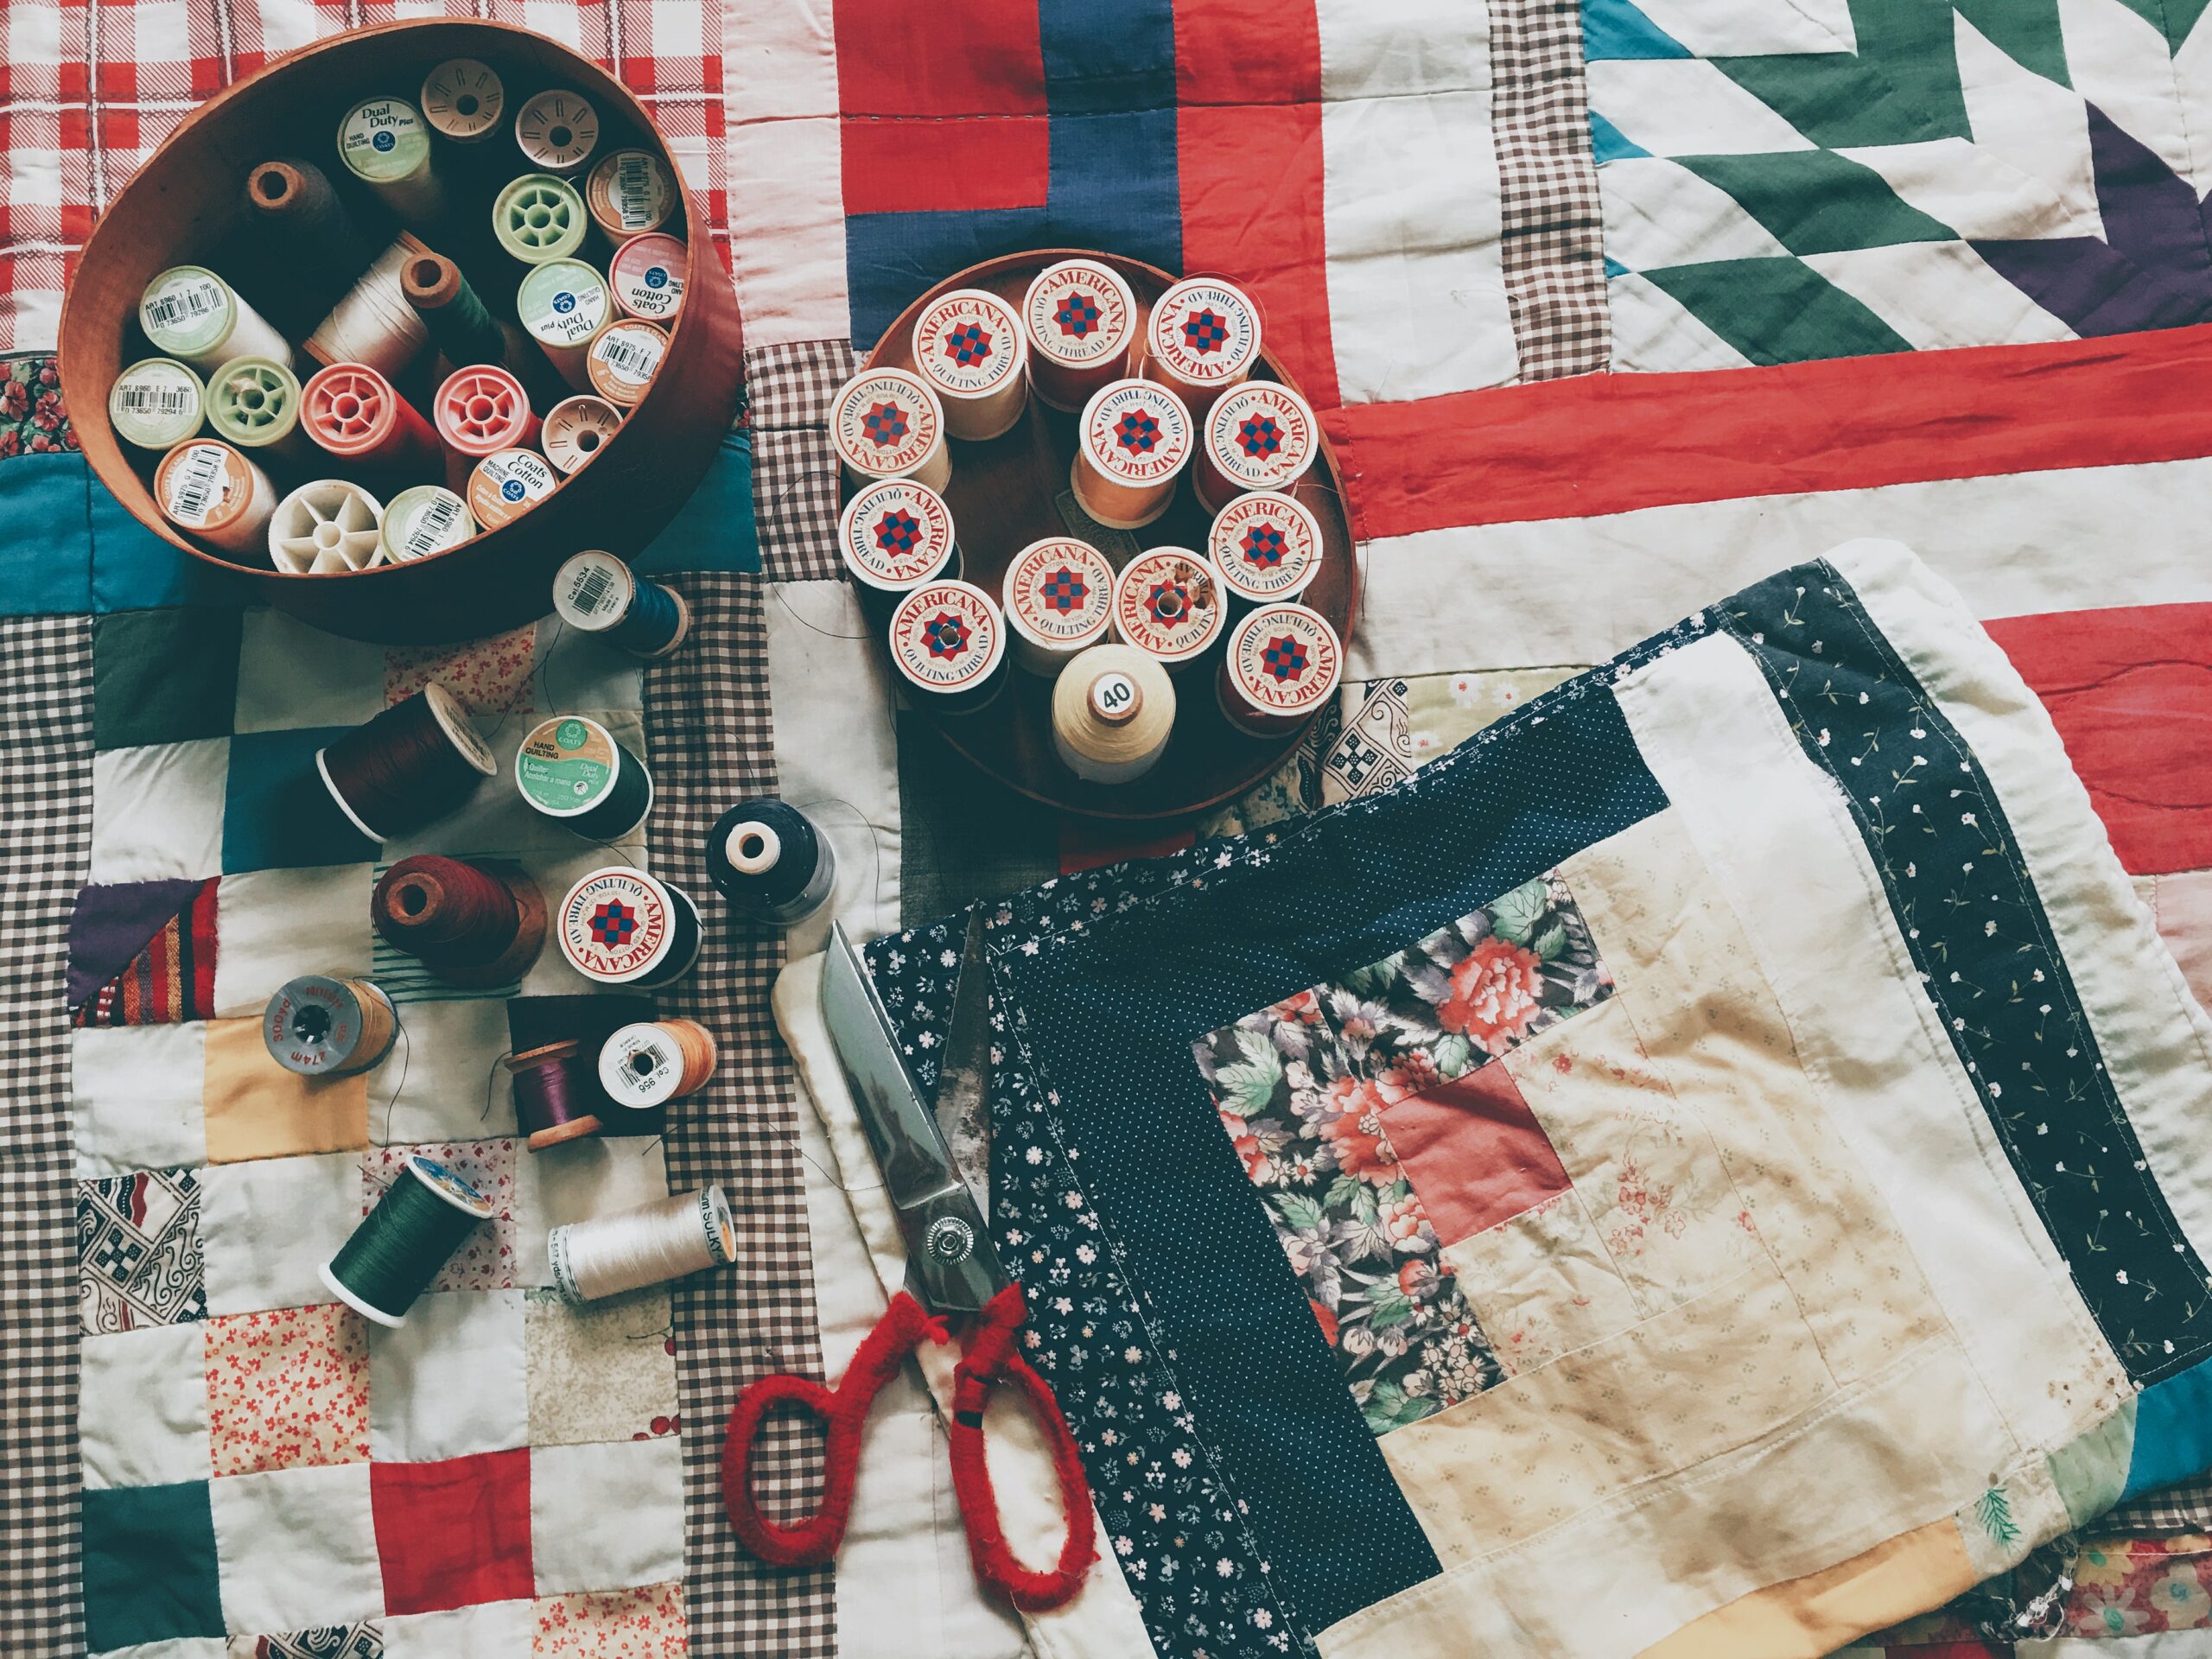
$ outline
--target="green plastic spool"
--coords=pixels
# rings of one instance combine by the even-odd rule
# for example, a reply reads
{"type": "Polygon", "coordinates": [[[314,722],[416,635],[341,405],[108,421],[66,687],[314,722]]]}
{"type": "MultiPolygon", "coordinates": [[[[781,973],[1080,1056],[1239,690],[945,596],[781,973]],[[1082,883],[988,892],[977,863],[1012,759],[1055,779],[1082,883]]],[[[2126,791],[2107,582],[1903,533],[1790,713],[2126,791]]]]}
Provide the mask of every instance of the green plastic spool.
{"type": "Polygon", "coordinates": [[[512,181],[498,195],[492,212],[496,238],[509,254],[525,264],[539,264],[569,257],[582,246],[589,222],[582,197],[571,184],[550,174],[528,174],[512,181]]]}
{"type": "Polygon", "coordinates": [[[296,433],[302,392],[297,378],[286,366],[264,357],[241,357],[225,363],[210,377],[207,391],[207,418],[219,435],[243,448],[264,448],[284,442],[296,433]]]}

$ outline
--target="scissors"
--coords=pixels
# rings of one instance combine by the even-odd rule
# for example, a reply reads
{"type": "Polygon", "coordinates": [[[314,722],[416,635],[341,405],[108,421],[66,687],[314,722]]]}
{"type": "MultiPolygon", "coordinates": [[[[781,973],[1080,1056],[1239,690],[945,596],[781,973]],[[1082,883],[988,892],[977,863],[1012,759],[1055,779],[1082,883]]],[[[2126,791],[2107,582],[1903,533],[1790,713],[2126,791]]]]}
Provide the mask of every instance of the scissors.
{"type": "Polygon", "coordinates": [[[728,1420],[721,1470],[726,1508],[737,1535],[757,1557],[777,1566],[815,1565],[831,1560],[842,1543],[854,1500],[861,1430],[874,1395],[922,1341],[950,1342],[950,1320],[970,1319],[956,1374],[949,1459],[976,1579],[1024,1611],[1041,1611],[1065,1604],[1079,1589],[1095,1554],[1095,1511],[1074,1439],[1050,1387],[1014,1346],[1027,1306],[997,1258],[976,1200],[958,1173],[937,1122],[900,1060],[895,1032],[863,961],[840,923],[835,924],[824,960],[819,1005],[909,1250],[908,1286],[895,1295],[834,1391],[814,1379],[781,1373],[758,1379],[740,1395],[728,1420]],[[1023,1567],[1007,1544],[984,1453],[982,1416],[990,1393],[1002,1381],[1017,1388],[1045,1435],[1055,1469],[1068,1529],[1056,1567],[1042,1573],[1023,1567]],[[787,1403],[814,1413],[829,1429],[823,1499],[811,1517],[786,1525],[763,1516],[751,1491],[750,1465],[755,1442],[768,1412],[787,1403]]]}

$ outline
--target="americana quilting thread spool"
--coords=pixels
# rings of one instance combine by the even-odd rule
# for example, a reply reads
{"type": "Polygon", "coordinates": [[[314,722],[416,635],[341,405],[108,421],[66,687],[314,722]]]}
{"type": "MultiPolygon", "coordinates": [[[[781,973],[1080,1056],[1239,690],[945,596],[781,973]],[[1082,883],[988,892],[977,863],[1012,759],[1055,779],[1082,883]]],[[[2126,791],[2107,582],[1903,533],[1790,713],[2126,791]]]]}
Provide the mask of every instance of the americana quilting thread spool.
{"type": "Polygon", "coordinates": [[[277,497],[267,473],[233,446],[213,439],[196,438],[178,445],[165,454],[156,468],[153,493],[159,509],[169,522],[226,552],[244,556],[256,556],[265,548],[267,530],[277,505],[277,497]]]}
{"type": "Polygon", "coordinates": [[[1173,733],[1178,702],[1173,682],[1158,660],[1126,645],[1101,645],[1084,651],[1066,664],[1054,683],[1052,710],[1055,749],[1064,765],[1078,778],[1104,785],[1127,783],[1151,770],[1165,752],[1173,733]]]}
{"type": "Polygon", "coordinates": [[[930,302],[918,315],[912,331],[912,349],[918,374],[938,396],[950,435],[966,441],[984,441],[1001,435],[1020,420],[1027,403],[1027,344],[1020,320],[1008,302],[983,289],[954,289],[930,302]]]}
{"type": "Polygon", "coordinates": [[[271,562],[278,570],[303,575],[365,569],[383,561],[381,531],[383,506],[379,499],[352,480],[322,478],[299,486],[281,500],[269,522],[268,543],[271,562]]]}
{"type": "Polygon", "coordinates": [[[400,563],[413,561],[459,545],[478,534],[479,528],[461,495],[439,485],[417,485],[403,491],[388,504],[379,531],[387,560],[400,563]]]}
{"type": "Polygon", "coordinates": [[[340,810],[366,838],[377,842],[410,834],[460,808],[497,769],[496,761],[456,698],[435,681],[419,692],[393,705],[317,752],[317,771],[340,810]]]}
{"type": "Polygon", "coordinates": [[[609,322],[590,342],[586,367],[594,391],[608,402],[627,410],[643,399],[668,350],[669,337],[658,325],[632,318],[618,318],[609,322]]]}
{"type": "Polygon", "coordinates": [[[465,860],[429,855],[407,857],[392,865],[378,880],[372,898],[372,920],[379,936],[395,948],[415,957],[439,977],[454,985],[476,988],[500,985],[518,979],[537,960],[544,942],[548,918],[543,893],[519,866],[496,860],[465,860]]]}
{"type": "Polygon", "coordinates": [[[868,485],[852,496],[840,513],[840,553],[866,615],[880,623],[887,620],[904,595],[922,583],[960,575],[961,567],[953,518],[948,505],[935,490],[912,479],[896,479],[868,485]]]}
{"type": "Polygon", "coordinates": [[[1002,601],[1016,666],[1039,676],[1055,677],[1068,662],[1088,647],[1105,642],[1110,632],[1115,572],[1105,555],[1090,543],[1064,536],[1032,542],[1008,563],[1002,584],[1002,601]]]}
{"type": "Polygon", "coordinates": [[[1124,568],[1117,579],[1113,614],[1116,638],[1155,658],[1172,672],[1184,672],[1221,640],[1227,624],[1225,598],[1218,575],[1205,556],[1181,548],[1164,547],[1147,550],[1124,568]]]}
{"type": "Polygon", "coordinates": [[[919,585],[899,601],[887,629],[891,657],[912,701],[918,706],[947,716],[970,714],[987,705],[1004,686],[1008,671],[1005,623],[995,601],[983,590],[963,581],[940,580],[919,585]]]}
{"type": "Polygon", "coordinates": [[[735,910],[753,919],[784,927],[792,926],[818,912],[834,893],[837,867],[833,843],[817,823],[798,809],[772,796],[739,803],[724,812],[709,833],[705,850],[709,879],[735,910]]]}
{"type": "Polygon", "coordinates": [[[580,1043],[569,1039],[505,1057],[519,1125],[531,1153],[601,1133],[604,1125],[583,1073],[580,1043]]]}
{"type": "Polygon", "coordinates": [[[515,137],[522,153],[531,167],[558,175],[570,175],[583,168],[598,145],[601,130],[598,113],[589,101],[571,90],[556,88],[539,92],[525,102],[516,113],[515,137]]]}
{"type": "Polygon", "coordinates": [[[493,232],[501,247],[520,263],[535,265],[569,257],[581,248],[590,222],[580,194],[569,181],[548,173],[530,173],[512,180],[499,194],[493,208],[493,232]]]}
{"type": "Polygon", "coordinates": [[[1122,379],[1098,389],[1085,405],[1079,424],[1070,478],[1077,502],[1096,521],[1115,530],[1136,530],[1156,520],[1172,504],[1178,476],[1190,458],[1192,444],[1192,420],[1182,403],[1166,388],[1144,379],[1122,379]]]}
{"type": "Polygon", "coordinates": [[[266,358],[289,365],[293,359],[290,344],[226,283],[213,272],[198,265],[177,265],[156,273],[143,291],[138,313],[139,325],[158,354],[181,361],[204,374],[212,372],[227,360],[242,356],[266,358]]]}
{"type": "Polygon", "coordinates": [[[581,715],[564,715],[543,721],[526,735],[517,752],[513,775],[519,796],[532,810],[594,842],[612,842],[622,839],[643,823],[655,798],[652,779],[644,762],[597,721],[581,715]]]}
{"type": "Polygon", "coordinates": [[[1322,532],[1317,517],[1294,497],[1273,492],[1257,492],[1236,496],[1216,515],[1209,533],[1208,553],[1224,582],[1233,613],[1255,605],[1296,601],[1319,572],[1323,558],[1322,532]]]}
{"type": "Polygon", "coordinates": [[[306,261],[334,287],[349,282],[372,260],[378,250],[356,223],[324,172],[310,162],[296,159],[267,161],[249,171],[245,193],[250,208],[276,233],[286,251],[306,261]]]}
{"type": "Polygon", "coordinates": [[[413,103],[396,95],[363,99],[348,109],[340,123],[336,141],[340,160],[354,176],[373,191],[402,224],[414,226],[435,219],[443,209],[443,191],[434,165],[429,130],[413,103]]]}
{"type": "Polygon", "coordinates": [[[388,378],[366,364],[339,363],[318,370],[302,390],[302,423],[308,438],[321,449],[389,475],[429,477],[437,474],[442,453],[435,430],[421,413],[397,393],[388,378]]]}
{"type": "Polygon", "coordinates": [[[1090,395],[1105,384],[1128,377],[1138,332],[1138,305],[1133,292],[1120,274],[1099,262],[1077,258],[1050,264],[1032,281],[1020,308],[1028,346],[1028,376],[1034,393],[1049,406],[1069,413],[1082,410],[1090,395]]]}
{"type": "Polygon", "coordinates": [[[410,257],[401,268],[402,296],[423,321],[439,353],[453,365],[502,365],[512,370],[514,343],[452,259],[427,251],[410,257]]]}
{"type": "Polygon", "coordinates": [[[231,359],[212,373],[207,385],[207,419],[217,436],[245,451],[283,457],[296,464],[308,459],[313,450],[299,424],[302,387],[289,368],[270,358],[245,357],[231,359]]]}
{"type": "Polygon", "coordinates": [[[371,1070],[390,1054],[399,1027],[393,1003],[379,988],[366,979],[308,974],[287,981],[272,996],[264,1011],[264,1036],[268,1052],[284,1069],[306,1077],[343,1077],[371,1070]]]}
{"type": "Polygon", "coordinates": [[[627,315],[665,326],[673,324],[682,309],[687,258],[686,245],[676,236],[655,231],[625,242],[614,255],[609,269],[609,282],[618,307],[627,315]]]}
{"type": "Polygon", "coordinates": [[[678,1018],[626,1025],[609,1035],[600,1052],[597,1066],[600,1086],[617,1105],[645,1111],[694,1093],[711,1077],[718,1061],[718,1046],[712,1033],[695,1020],[678,1018]]]}
{"type": "Polygon", "coordinates": [[[587,874],[569,890],[556,919],[556,931],[566,960],[582,976],[598,983],[656,990],[681,978],[696,964],[704,933],[696,903],[679,887],[632,867],[610,866],[587,874]]]}
{"type": "Polygon", "coordinates": [[[675,181],[661,157],[642,149],[620,149],[604,156],[590,168],[583,194],[592,221],[612,245],[620,247],[631,238],[659,230],[673,212],[678,197],[675,181]]]}
{"type": "Polygon", "coordinates": [[[205,385],[188,365],[171,358],[147,358],[127,366],[110,388],[109,417],[118,438],[137,448],[163,453],[197,434],[204,423],[205,385]]]}
{"type": "Polygon", "coordinates": [[[320,1271],[324,1285],[340,1300],[376,1324],[394,1329],[404,1325],[409,1310],[459,1246],[479,1224],[492,1218],[494,1206],[481,1192],[438,1161],[420,1154],[410,1154],[398,1175],[339,1251],[320,1271]]]}
{"type": "Polygon", "coordinates": [[[887,479],[912,478],[942,494],[949,484],[952,470],[943,411],[935,394],[915,375],[898,369],[879,369],[855,378],[841,388],[831,406],[829,420],[830,437],[845,475],[860,487],[887,479]]]}
{"type": "Polygon", "coordinates": [[[563,399],[546,412],[540,436],[542,451],[560,474],[569,476],[592,460],[620,426],[623,412],[605,399],[586,392],[563,399]]]}
{"type": "Polygon", "coordinates": [[[654,659],[670,655],[679,647],[690,629],[690,610],[682,595],[672,588],[636,576],[623,561],[603,550],[589,550],[573,555],[555,575],[552,594],[555,612],[565,623],[642,659],[654,659]]]}
{"type": "Polygon", "coordinates": [[[514,521],[550,495],[560,481],[560,476],[540,454],[526,448],[508,448],[481,459],[472,471],[465,497],[473,517],[486,531],[514,521]]]}
{"type": "Polygon", "coordinates": [[[724,1190],[716,1185],[695,1193],[674,1195],[629,1211],[553,1228],[548,1237],[548,1252],[554,1283],[569,1301],[579,1304],[664,1282],[735,1261],[736,1242],[734,1217],[724,1190]]]}
{"type": "Polygon", "coordinates": [[[307,354],[323,365],[346,361],[365,363],[389,378],[398,376],[428,342],[429,334],[422,317],[406,300],[402,275],[409,262],[428,252],[418,240],[404,233],[384,250],[311,334],[304,347],[307,354]]]}
{"type": "Polygon", "coordinates": [[[1319,613],[1295,604],[1271,604],[1252,611],[1231,628],[1217,679],[1217,695],[1224,714],[1233,726],[1254,737],[1272,738],[1295,734],[1336,693],[1343,665],[1342,646],[1332,626],[1319,613]]]}
{"type": "Polygon", "coordinates": [[[1173,389],[1196,420],[1202,420],[1221,393],[1246,378],[1261,360],[1262,322],[1256,305],[1243,290],[1217,277],[1188,277],[1172,285],[1153,306],[1147,334],[1143,374],[1173,389]]]}
{"type": "Polygon", "coordinates": [[[505,451],[526,447],[538,436],[539,423],[520,381],[509,371],[493,365],[479,365],[456,371],[444,381],[433,398],[432,414],[439,436],[452,451],[471,461],[505,451]]]}
{"type": "Polygon", "coordinates": [[[426,75],[419,92],[419,105],[425,121],[438,137],[458,144],[475,144],[496,134],[503,124],[505,108],[505,87],[499,75],[488,66],[474,59],[455,58],[436,64],[426,75]]]}
{"type": "Polygon", "coordinates": [[[1319,449],[1319,427],[1311,409],[1298,392],[1275,381],[1249,380],[1219,397],[1208,413],[1192,474],[1195,493],[1207,512],[1217,513],[1240,492],[1265,490],[1287,493],[1310,469],[1319,449]]]}
{"type": "Polygon", "coordinates": [[[604,279],[591,266],[564,257],[537,265],[524,278],[518,291],[518,309],[524,331],[537,341],[557,372],[575,391],[594,391],[588,372],[589,345],[611,315],[611,297],[604,279]]]}

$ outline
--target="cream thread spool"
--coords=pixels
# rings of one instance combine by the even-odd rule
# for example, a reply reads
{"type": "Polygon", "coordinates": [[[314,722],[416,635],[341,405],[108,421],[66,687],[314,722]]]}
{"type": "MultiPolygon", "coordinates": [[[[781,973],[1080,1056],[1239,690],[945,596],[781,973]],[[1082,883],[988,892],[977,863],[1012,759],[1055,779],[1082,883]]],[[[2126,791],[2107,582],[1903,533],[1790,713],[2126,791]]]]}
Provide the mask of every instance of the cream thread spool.
{"type": "Polygon", "coordinates": [[[1115,530],[1136,530],[1158,519],[1172,505],[1178,476],[1189,459],[1192,445],[1192,419],[1182,404],[1167,389],[1145,379],[1122,379],[1100,388],[1090,399],[1080,418],[1075,454],[1071,466],[1071,483],[1078,505],[1098,523],[1115,530]]]}
{"type": "Polygon", "coordinates": [[[986,705],[1004,686],[1007,671],[1005,624],[995,602],[982,590],[965,582],[942,580],[918,586],[902,599],[887,630],[892,660],[916,705],[945,715],[968,715],[986,705]]]}
{"type": "Polygon", "coordinates": [[[564,399],[548,410],[543,422],[539,442],[546,457],[563,476],[573,474],[593,459],[621,423],[622,411],[603,398],[586,392],[564,399]]]}
{"type": "Polygon", "coordinates": [[[1202,420],[1222,392],[1247,378],[1260,361],[1262,330],[1258,308],[1245,291],[1219,278],[1196,276],[1173,283],[1154,305],[1147,331],[1144,375],[1170,388],[1183,401],[1195,420],[1202,420]]]}
{"type": "Polygon", "coordinates": [[[308,1077],[344,1077],[368,1071],[381,1062],[396,1042],[398,1027],[394,1004],[382,989],[364,978],[319,975],[297,976],[283,985],[266,1005],[263,1023],[265,1047],[284,1069],[308,1077]]]}
{"type": "Polygon", "coordinates": [[[325,367],[346,361],[363,364],[391,380],[402,373],[429,341],[428,327],[406,298],[401,276],[409,260],[428,253],[422,242],[404,232],[390,244],[312,334],[303,347],[307,354],[325,367]]]}
{"type": "Polygon", "coordinates": [[[840,389],[828,417],[831,441],[846,476],[858,487],[887,479],[911,477],[943,494],[952,473],[942,409],[933,391],[917,376],[901,370],[880,369],[860,375],[840,389]]]}
{"type": "Polygon", "coordinates": [[[592,221],[610,243],[619,248],[631,238],[660,230],[673,213],[678,195],[676,184],[666,164],[658,156],[642,149],[623,149],[608,153],[591,168],[583,194],[592,221]]]}
{"type": "Polygon", "coordinates": [[[565,896],[556,922],[564,959],[583,976],[598,983],[655,990],[681,978],[696,963],[704,931],[696,903],[679,887],[632,867],[617,865],[594,871],[578,880],[565,896]]]}
{"type": "Polygon", "coordinates": [[[1319,427],[1310,407],[1298,392],[1275,381],[1250,380],[1222,395],[1209,410],[1192,474],[1195,494],[1209,512],[1219,512],[1238,493],[1263,490],[1288,493],[1312,467],[1319,451],[1319,427]]]}
{"type": "Polygon", "coordinates": [[[667,353],[669,337],[658,325],[625,316],[609,321],[593,340],[588,351],[587,371],[594,391],[608,402],[626,410],[636,406],[645,397],[667,353]]]}
{"type": "Polygon", "coordinates": [[[687,1019],[671,1019],[623,1026],[607,1038],[598,1056],[597,1069],[601,1088],[616,1104],[635,1110],[649,1110],[696,1092],[714,1073],[720,1052],[714,1035],[702,1025],[687,1019]]]}
{"type": "Polygon", "coordinates": [[[244,555],[259,552],[279,501],[267,473],[232,446],[213,439],[192,439],[170,450],[156,467],[153,494],[164,517],[181,529],[226,552],[244,555]]]}
{"type": "Polygon", "coordinates": [[[1172,734],[1178,704],[1173,683],[1159,661],[1130,646],[1108,644],[1084,651],[1065,665],[1053,686],[1052,709],[1055,749],[1063,763],[1079,778],[1104,785],[1129,782],[1151,769],[1165,752],[1172,734]]]}
{"type": "Polygon", "coordinates": [[[291,345],[222,278],[201,265],[178,265],[159,271],[143,289],[137,314],[141,328],[160,355],[175,359],[203,373],[212,372],[228,360],[243,355],[265,358],[289,366],[294,361],[291,345]]]}
{"type": "Polygon", "coordinates": [[[336,141],[340,157],[353,175],[374,191],[402,224],[421,224],[437,218],[443,207],[443,190],[434,167],[429,130],[416,108],[404,98],[391,96],[367,99],[349,108],[340,124],[336,141]]]}
{"type": "Polygon", "coordinates": [[[438,64],[427,74],[420,90],[420,109],[428,125],[441,137],[461,144],[474,144],[495,134],[502,124],[505,109],[505,90],[500,77],[486,64],[474,59],[456,58],[438,64]]]}
{"type": "Polygon", "coordinates": [[[984,441],[1001,435],[1019,422],[1027,404],[1027,343],[1020,318],[1007,302],[982,289],[955,289],[929,302],[918,316],[911,339],[917,372],[938,396],[950,435],[965,441],[984,441]]]}
{"type": "Polygon", "coordinates": [[[271,561],[279,571],[303,575],[365,569],[383,562],[385,554],[381,536],[383,506],[377,498],[350,480],[324,479],[301,485],[282,499],[269,522],[268,542],[271,561]]]}
{"type": "Polygon", "coordinates": [[[205,385],[188,365],[170,358],[149,358],[127,366],[111,387],[108,407],[110,421],[120,440],[139,448],[163,453],[198,434],[205,418],[205,385]]]}
{"type": "Polygon", "coordinates": [[[494,530],[515,520],[551,495],[562,477],[537,451],[512,448],[480,459],[470,474],[466,498],[471,514],[483,530],[494,530]]]}
{"type": "Polygon", "coordinates": [[[1172,672],[1182,673],[1219,641],[1226,629],[1225,598],[1217,573],[1205,556],[1180,548],[1165,547],[1147,550],[1123,569],[1116,582],[1113,623],[1117,639],[1154,657],[1172,672]]]}
{"type": "Polygon", "coordinates": [[[1028,347],[1027,370],[1033,390],[1043,403],[1065,412],[1077,412],[1100,386],[1131,375],[1130,362],[1138,335],[1139,305],[1126,280],[1109,266],[1087,259],[1067,259],[1046,266],[1028,286],[1021,309],[1028,347]]]}
{"type": "Polygon", "coordinates": [[[1217,697],[1229,723],[1250,735],[1271,739],[1295,734],[1335,695],[1344,663],[1341,644],[1327,620],[1305,606],[1274,603],[1252,611],[1232,628],[1217,678],[1217,697]]]}
{"type": "Polygon", "coordinates": [[[1208,552],[1224,582],[1233,611],[1255,605],[1296,601],[1318,575],[1325,554],[1321,528],[1316,515],[1292,496],[1271,492],[1258,492],[1236,496],[1215,518],[1208,536],[1208,552]]]}
{"type": "Polygon", "coordinates": [[[533,167],[560,176],[575,173],[586,164],[600,141],[600,120],[594,107],[577,92],[556,87],[538,93],[522,105],[516,116],[515,136],[521,152],[533,167]]]}
{"type": "Polygon", "coordinates": [[[841,555],[865,613],[879,621],[887,617],[902,596],[924,582],[960,576],[960,558],[950,510],[936,491],[910,478],[871,484],[854,495],[840,513],[839,542],[841,555]]]}
{"type": "Polygon", "coordinates": [[[387,505],[379,531],[387,561],[404,563],[460,545],[477,534],[480,528],[461,496],[441,485],[417,485],[403,491],[387,505]]]}
{"type": "Polygon", "coordinates": [[[1105,555],[1090,543],[1065,536],[1032,542],[1009,562],[1002,583],[1002,600],[1016,665],[1033,674],[1052,677],[1084,650],[1108,640],[1111,625],[1115,572],[1105,555]]]}
{"type": "Polygon", "coordinates": [[[727,1197],[721,1186],[709,1186],[696,1193],[675,1195],[632,1210],[551,1229],[548,1240],[548,1258],[556,1286],[570,1303],[588,1301],[663,1282],[736,1261],[735,1226],[727,1197]]]}
{"type": "Polygon", "coordinates": [[[536,340],[561,377],[576,391],[594,391],[588,369],[589,346],[612,314],[611,295],[598,271],[577,260],[563,258],[539,264],[524,277],[518,289],[518,310],[525,332],[536,340]]]}
{"type": "Polygon", "coordinates": [[[610,264],[609,280],[618,308],[632,316],[672,327],[683,307],[688,254],[685,242],[672,235],[655,231],[625,242],[610,264]]]}

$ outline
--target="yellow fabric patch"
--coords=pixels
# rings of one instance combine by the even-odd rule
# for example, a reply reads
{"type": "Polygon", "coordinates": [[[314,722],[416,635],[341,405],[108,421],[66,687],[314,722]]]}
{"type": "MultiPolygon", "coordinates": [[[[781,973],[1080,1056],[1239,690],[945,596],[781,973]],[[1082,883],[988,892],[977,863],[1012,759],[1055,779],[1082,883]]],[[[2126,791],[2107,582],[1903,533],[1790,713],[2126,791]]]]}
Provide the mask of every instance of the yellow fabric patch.
{"type": "Polygon", "coordinates": [[[204,1039],[203,1107],[208,1160],[214,1163],[365,1148],[368,1143],[367,1075],[308,1079],[285,1070],[267,1052],[257,1018],[207,1021],[204,1039]]]}

